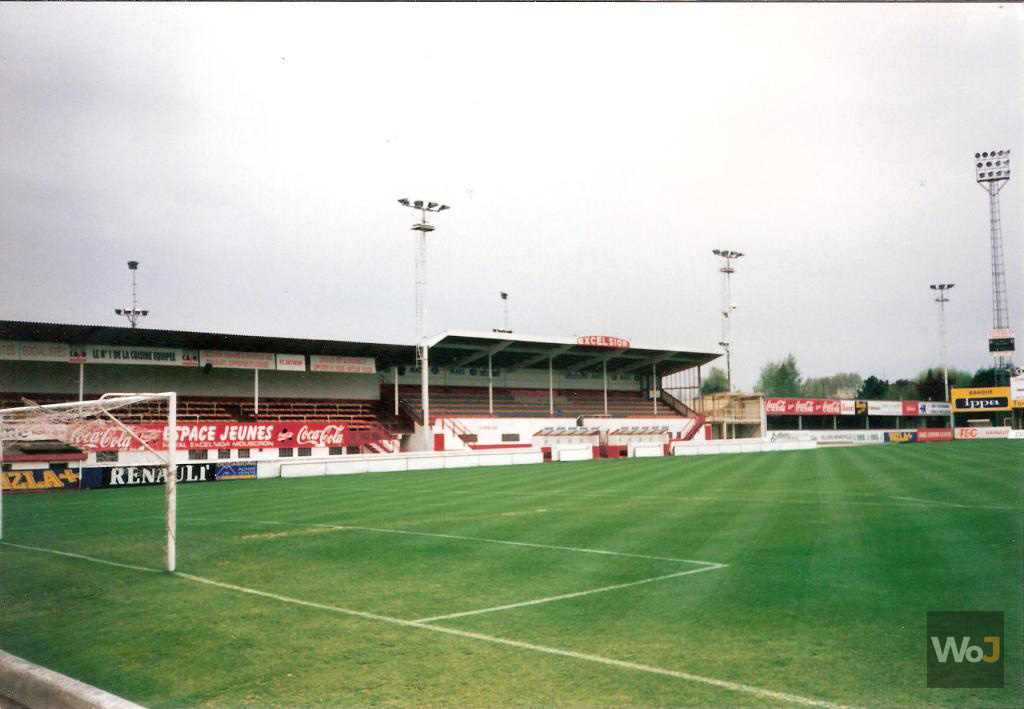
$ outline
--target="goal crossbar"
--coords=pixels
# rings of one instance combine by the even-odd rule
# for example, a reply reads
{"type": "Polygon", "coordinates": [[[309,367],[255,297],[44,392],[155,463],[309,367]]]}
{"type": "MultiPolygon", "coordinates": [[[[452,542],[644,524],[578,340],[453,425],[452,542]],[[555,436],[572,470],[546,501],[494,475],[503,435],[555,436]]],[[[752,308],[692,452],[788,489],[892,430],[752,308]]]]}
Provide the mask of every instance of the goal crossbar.
{"type": "MultiPolygon", "coordinates": [[[[166,468],[165,483],[166,529],[166,569],[173,572],[176,567],[176,525],[177,429],[176,410],[177,394],[173,392],[151,393],[116,393],[102,394],[98,399],[47,404],[30,403],[24,406],[0,409],[0,465],[3,461],[3,445],[8,441],[37,439],[74,420],[83,420],[90,416],[101,414],[116,425],[162,462],[166,468]],[[131,405],[156,400],[167,401],[166,452],[162,455],[114,415],[113,411],[131,405]]],[[[3,537],[3,492],[0,484],[0,541],[3,537]]]]}

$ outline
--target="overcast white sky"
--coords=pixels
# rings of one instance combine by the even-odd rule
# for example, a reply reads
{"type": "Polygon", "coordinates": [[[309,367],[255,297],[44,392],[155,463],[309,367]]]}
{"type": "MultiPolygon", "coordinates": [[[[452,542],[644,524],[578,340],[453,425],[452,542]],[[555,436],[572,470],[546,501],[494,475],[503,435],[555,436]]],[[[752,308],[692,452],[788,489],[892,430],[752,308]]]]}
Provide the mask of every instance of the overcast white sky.
{"type": "MultiPolygon", "coordinates": [[[[715,350],[719,335],[719,277],[715,246],[743,250],[734,279],[734,382],[749,389],[763,363],[793,353],[807,377],[849,370],[897,379],[938,363],[938,316],[929,283],[956,282],[947,312],[950,364],[969,369],[986,366],[991,294],[988,197],[974,182],[974,151],[1010,148],[1018,171],[1023,169],[1022,5],[541,5],[174,5],[4,3],[0,5],[0,273],[5,293],[0,318],[116,325],[113,308],[130,304],[129,258],[140,261],[139,296],[148,327],[389,342],[414,341],[412,212],[396,204],[401,196],[449,203],[430,238],[427,331],[501,327],[500,289],[510,293],[510,327],[537,335],[609,334],[648,344],[715,350]]],[[[1024,171],[1000,194],[1012,325],[1024,340],[1024,171]]]]}

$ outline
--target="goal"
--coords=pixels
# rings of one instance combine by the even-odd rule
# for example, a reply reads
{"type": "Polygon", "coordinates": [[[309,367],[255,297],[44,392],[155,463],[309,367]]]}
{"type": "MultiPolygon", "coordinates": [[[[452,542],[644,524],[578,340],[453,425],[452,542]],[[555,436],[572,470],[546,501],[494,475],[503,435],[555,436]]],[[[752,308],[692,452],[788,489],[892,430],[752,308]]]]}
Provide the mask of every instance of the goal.
{"type": "MultiPolygon", "coordinates": [[[[35,441],[52,441],[72,444],[88,440],[90,428],[114,426],[130,440],[134,448],[152,455],[165,469],[166,563],[167,571],[174,571],[176,566],[176,495],[177,427],[176,410],[177,396],[175,392],[157,393],[107,393],[97,399],[48,404],[38,404],[26,399],[24,406],[0,409],[0,463],[3,462],[4,447],[12,443],[35,441]],[[144,430],[134,428],[126,421],[137,418],[144,412],[150,422],[166,420],[166,428],[154,435],[140,435],[144,430]]],[[[0,484],[0,540],[3,540],[3,486],[0,484]]]]}

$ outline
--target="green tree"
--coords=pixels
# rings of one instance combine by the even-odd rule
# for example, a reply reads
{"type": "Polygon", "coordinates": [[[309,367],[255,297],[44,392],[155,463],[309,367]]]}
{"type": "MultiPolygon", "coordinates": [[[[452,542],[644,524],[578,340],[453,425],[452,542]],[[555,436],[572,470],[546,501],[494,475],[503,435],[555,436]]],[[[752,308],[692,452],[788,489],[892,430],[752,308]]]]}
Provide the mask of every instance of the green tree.
{"type": "Polygon", "coordinates": [[[888,381],[879,378],[871,374],[862,384],[855,396],[859,399],[884,400],[889,398],[890,385],[888,381]]]}
{"type": "Polygon", "coordinates": [[[891,383],[887,398],[891,400],[908,400],[912,401],[918,399],[918,387],[916,382],[906,379],[899,379],[891,383]]]}
{"type": "Polygon", "coordinates": [[[702,396],[728,391],[728,380],[725,371],[714,366],[702,381],[700,391],[702,396]]]}
{"type": "Polygon", "coordinates": [[[982,387],[1005,386],[1009,384],[1009,373],[1005,368],[991,367],[978,369],[973,376],[968,386],[977,387],[982,387]]]}
{"type": "Polygon", "coordinates": [[[768,396],[777,396],[792,397],[802,395],[801,379],[794,355],[789,354],[786,358],[778,362],[768,362],[761,369],[758,381],[753,389],[768,396]]]}
{"type": "Polygon", "coordinates": [[[930,369],[917,376],[915,380],[917,391],[917,399],[925,401],[945,401],[945,386],[941,369],[934,370],[930,369]]]}
{"type": "Polygon", "coordinates": [[[802,386],[804,396],[820,398],[852,398],[863,383],[862,377],[855,373],[838,373],[830,376],[805,379],[802,386]]]}

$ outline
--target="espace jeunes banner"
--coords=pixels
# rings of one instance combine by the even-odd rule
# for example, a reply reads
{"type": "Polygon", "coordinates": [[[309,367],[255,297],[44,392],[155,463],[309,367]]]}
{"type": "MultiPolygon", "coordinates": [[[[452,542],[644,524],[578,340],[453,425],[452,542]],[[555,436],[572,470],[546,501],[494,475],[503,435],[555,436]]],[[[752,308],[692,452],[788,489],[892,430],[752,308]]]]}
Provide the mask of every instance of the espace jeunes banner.
{"type": "MultiPolygon", "coordinates": [[[[347,445],[348,429],[346,423],[318,421],[287,421],[260,423],[187,423],[177,425],[177,446],[181,449],[202,449],[324,447],[339,447],[347,445]]],[[[116,425],[96,422],[86,422],[71,426],[69,442],[84,449],[98,451],[119,451],[144,450],[144,445],[116,425]]],[[[128,427],[155,450],[166,450],[167,435],[166,426],[159,424],[135,424],[128,427]]]]}

